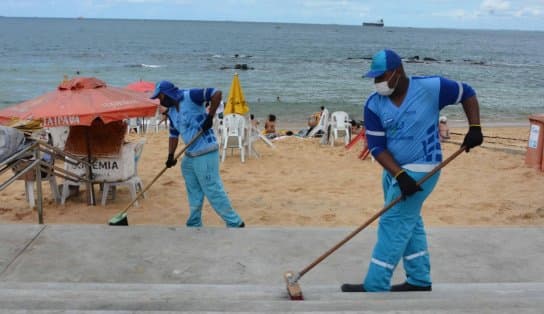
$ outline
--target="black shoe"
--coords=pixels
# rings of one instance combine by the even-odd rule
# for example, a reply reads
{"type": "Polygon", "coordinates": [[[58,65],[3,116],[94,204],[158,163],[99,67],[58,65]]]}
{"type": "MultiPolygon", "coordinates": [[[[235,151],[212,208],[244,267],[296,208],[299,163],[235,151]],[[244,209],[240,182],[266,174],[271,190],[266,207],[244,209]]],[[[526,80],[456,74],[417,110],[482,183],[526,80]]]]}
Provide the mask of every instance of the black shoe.
{"type": "Polygon", "coordinates": [[[363,284],[343,284],[341,287],[341,291],[344,292],[366,292],[366,291],[363,284]]]}
{"type": "Polygon", "coordinates": [[[420,286],[412,285],[407,282],[405,282],[405,283],[392,286],[390,291],[393,292],[401,292],[420,291],[432,291],[432,286],[424,286],[426,287],[420,286]]]}
{"type": "Polygon", "coordinates": [[[244,228],[245,226],[245,222],[243,222],[237,227],[240,228],[244,228]]]}

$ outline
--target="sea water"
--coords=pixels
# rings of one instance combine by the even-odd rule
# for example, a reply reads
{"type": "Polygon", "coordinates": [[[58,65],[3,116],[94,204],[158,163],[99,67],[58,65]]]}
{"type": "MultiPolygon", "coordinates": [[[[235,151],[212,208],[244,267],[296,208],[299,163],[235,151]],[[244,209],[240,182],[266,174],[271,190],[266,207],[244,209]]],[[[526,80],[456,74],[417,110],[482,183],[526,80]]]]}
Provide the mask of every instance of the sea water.
{"type": "MultiPolygon", "coordinates": [[[[227,98],[233,74],[237,72],[252,113],[263,120],[269,112],[278,116],[280,125],[303,123],[310,114],[325,105],[330,111],[343,110],[355,119],[362,119],[362,106],[373,89],[373,80],[360,77],[369,69],[371,55],[383,48],[395,49],[405,60],[405,69],[409,75],[439,75],[469,83],[476,89],[480,101],[482,120],[489,123],[526,122],[529,114],[544,113],[544,32],[399,28],[392,27],[374,28],[354,26],[268,23],[137,20],[19,18],[18,18],[0,18],[0,108],[13,105],[55,89],[65,76],[95,76],[114,86],[124,86],[138,80],[156,81],[167,79],[183,88],[200,87],[218,87],[227,98]],[[247,64],[248,70],[233,69],[236,64],[247,64]],[[406,62],[415,56],[419,56],[419,62],[406,62]]],[[[443,111],[451,121],[463,121],[462,108],[450,106],[443,111]]]]}

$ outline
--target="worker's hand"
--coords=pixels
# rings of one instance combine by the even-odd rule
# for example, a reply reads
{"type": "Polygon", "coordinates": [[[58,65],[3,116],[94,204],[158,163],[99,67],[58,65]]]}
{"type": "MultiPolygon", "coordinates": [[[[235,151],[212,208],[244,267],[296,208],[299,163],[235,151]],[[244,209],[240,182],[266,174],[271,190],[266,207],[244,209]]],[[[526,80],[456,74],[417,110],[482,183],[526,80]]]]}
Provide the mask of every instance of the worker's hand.
{"type": "Polygon", "coordinates": [[[481,131],[481,127],[478,125],[476,126],[470,126],[468,131],[461,146],[465,147],[465,151],[468,153],[470,149],[480,145],[483,143],[483,135],[481,131]]]}
{"type": "Polygon", "coordinates": [[[419,191],[420,191],[424,190],[419,186],[417,185],[415,180],[408,174],[404,171],[403,171],[395,177],[399,185],[402,195],[403,199],[414,194],[419,191]]]}
{"type": "Polygon", "coordinates": [[[177,161],[178,160],[174,159],[174,154],[170,153],[169,155],[168,153],[168,158],[166,162],[165,163],[166,167],[169,168],[174,167],[172,166],[176,165],[177,161]]]}
{"type": "Polygon", "coordinates": [[[209,129],[213,126],[213,116],[208,115],[206,119],[203,122],[201,126],[202,130],[205,131],[209,129]]]}

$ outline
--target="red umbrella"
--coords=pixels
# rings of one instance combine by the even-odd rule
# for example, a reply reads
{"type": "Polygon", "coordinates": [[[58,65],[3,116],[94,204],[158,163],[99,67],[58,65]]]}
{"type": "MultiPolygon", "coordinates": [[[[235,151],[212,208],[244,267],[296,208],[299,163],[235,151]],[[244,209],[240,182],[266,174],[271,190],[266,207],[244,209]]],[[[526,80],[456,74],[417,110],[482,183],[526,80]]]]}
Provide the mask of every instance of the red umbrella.
{"type": "Polygon", "coordinates": [[[155,83],[147,81],[138,81],[130,84],[124,87],[125,89],[144,93],[149,93],[154,91],[155,87],[155,83]]]}
{"type": "Polygon", "coordinates": [[[105,123],[136,117],[154,116],[158,105],[141,93],[120,88],[107,86],[105,82],[93,77],[79,77],[61,83],[56,90],[35,98],[13,106],[0,110],[0,123],[6,124],[14,118],[33,120],[41,120],[44,127],[83,125],[90,125],[94,119],[99,118],[105,123]]]}
{"type": "MultiPolygon", "coordinates": [[[[27,120],[41,120],[43,127],[72,126],[91,126],[93,121],[106,124],[112,122],[134,117],[154,116],[158,105],[141,93],[114,87],[107,86],[105,82],[93,77],[78,77],[61,83],[56,90],[16,105],[0,110],[0,123],[8,123],[15,118],[27,120]]],[[[91,128],[85,128],[84,135],[80,136],[81,145],[86,147],[89,163],[91,159],[91,128]]],[[[92,187],[89,191],[89,204],[95,205],[94,191],[92,187]]]]}

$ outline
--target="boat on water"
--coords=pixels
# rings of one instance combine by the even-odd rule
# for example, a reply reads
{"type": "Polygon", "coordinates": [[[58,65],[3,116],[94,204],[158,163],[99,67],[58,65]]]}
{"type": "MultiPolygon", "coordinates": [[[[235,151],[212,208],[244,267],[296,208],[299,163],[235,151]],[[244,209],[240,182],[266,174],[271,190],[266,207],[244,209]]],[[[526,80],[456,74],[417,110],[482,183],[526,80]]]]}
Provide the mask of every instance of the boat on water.
{"type": "Polygon", "coordinates": [[[363,21],[362,26],[381,27],[384,27],[384,24],[383,19],[381,19],[375,22],[364,22],[363,21]]]}

